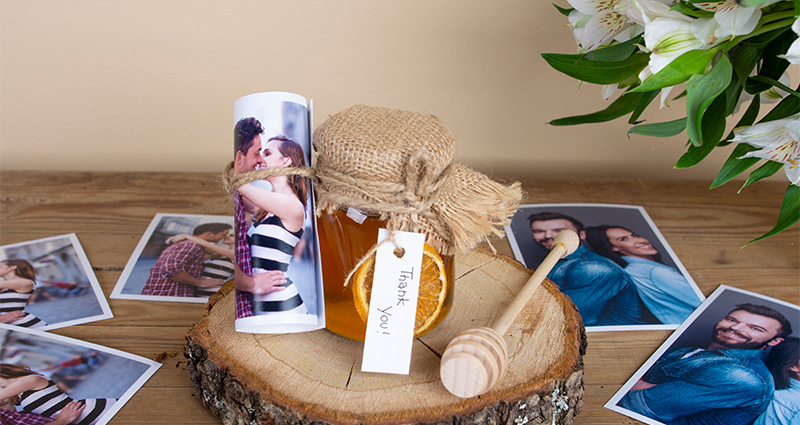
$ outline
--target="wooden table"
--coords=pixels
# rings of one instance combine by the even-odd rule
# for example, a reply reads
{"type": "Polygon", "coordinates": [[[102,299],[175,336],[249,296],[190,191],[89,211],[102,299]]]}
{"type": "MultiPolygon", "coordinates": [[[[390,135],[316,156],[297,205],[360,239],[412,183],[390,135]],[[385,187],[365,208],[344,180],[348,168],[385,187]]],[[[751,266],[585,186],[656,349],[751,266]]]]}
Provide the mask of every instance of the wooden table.
{"type": "MultiPolygon", "coordinates": [[[[785,188],[783,183],[756,183],[737,196],[735,183],[709,192],[709,182],[596,179],[521,179],[527,198],[524,203],[590,202],[643,205],[705,295],[709,295],[720,283],[745,289],[800,305],[800,235],[796,226],[784,233],[741,249],[743,244],[773,228],[785,188]]],[[[202,214],[223,215],[232,213],[232,207],[220,190],[214,173],[125,173],[33,172],[0,171],[0,245],[76,232],[105,294],[109,295],[146,227],[156,213],[202,214]]],[[[58,333],[150,358],[162,358],[163,367],[140,389],[112,420],[110,424],[220,424],[197,397],[188,376],[182,351],[188,329],[200,319],[204,305],[123,300],[108,300],[115,318],[52,331],[58,333]]],[[[583,410],[574,424],[631,424],[637,421],[603,408],[604,404],[669,335],[670,331],[589,332],[585,369],[585,392],[583,410]]],[[[506,240],[494,242],[499,252],[512,256],[506,240]]]]}

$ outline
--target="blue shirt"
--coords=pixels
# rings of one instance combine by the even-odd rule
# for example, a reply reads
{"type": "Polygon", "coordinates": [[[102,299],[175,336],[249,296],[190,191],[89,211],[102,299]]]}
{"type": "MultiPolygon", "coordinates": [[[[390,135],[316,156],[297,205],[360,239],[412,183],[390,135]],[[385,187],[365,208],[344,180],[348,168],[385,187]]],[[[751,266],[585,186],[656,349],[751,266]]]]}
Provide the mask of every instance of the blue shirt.
{"type": "Polygon", "coordinates": [[[772,377],[762,360],[766,353],[762,350],[735,349],[701,350],[691,347],[686,347],[667,354],[657,361],[642,379],[656,386],[647,389],[630,391],[619,401],[619,406],[670,425],[747,425],[765,410],[773,396],[774,384],[772,377]]]}
{"type": "Polygon", "coordinates": [[[673,268],[654,261],[635,257],[623,256],[622,258],[629,263],[624,270],[630,275],[636,287],[638,293],[643,303],[653,314],[656,318],[664,324],[681,324],[701,303],[700,298],[683,275],[673,268]]]}
{"type": "Polygon", "coordinates": [[[794,379],[790,379],[790,387],[788,388],[775,391],[772,401],[765,411],[752,425],[800,425],[800,381],[794,379]]]}
{"type": "Polygon", "coordinates": [[[559,260],[548,276],[556,284],[565,295],[569,296],[580,312],[584,325],[589,326],[605,326],[642,324],[640,301],[634,285],[627,273],[620,267],[611,261],[589,250],[584,246],[580,246],[575,252],[559,260]]]}

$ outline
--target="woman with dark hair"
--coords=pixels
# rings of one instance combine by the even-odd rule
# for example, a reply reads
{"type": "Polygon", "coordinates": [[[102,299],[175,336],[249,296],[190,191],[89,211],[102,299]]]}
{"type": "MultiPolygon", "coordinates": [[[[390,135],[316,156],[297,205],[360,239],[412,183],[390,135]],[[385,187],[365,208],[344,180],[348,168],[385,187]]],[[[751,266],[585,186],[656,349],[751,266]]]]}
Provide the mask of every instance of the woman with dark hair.
{"type": "MultiPolygon", "coordinates": [[[[31,413],[49,417],[54,417],[70,403],[74,400],[58,388],[55,382],[46,378],[25,366],[0,363],[0,401],[7,400],[12,400],[14,404],[18,405],[18,410],[27,413],[31,413]]],[[[85,406],[79,417],[74,423],[78,425],[86,425],[95,424],[106,411],[110,410],[116,399],[104,399],[90,399],[80,400],[85,406]]]]}
{"type": "Polygon", "coordinates": [[[9,324],[23,327],[34,328],[46,326],[46,323],[32,314],[24,311],[26,305],[34,292],[35,282],[37,273],[32,265],[29,261],[22,259],[11,259],[0,262],[0,306],[0,314],[14,313],[16,314],[25,313],[21,317],[9,323],[9,324]]]}
{"type": "MultiPolygon", "coordinates": [[[[252,214],[253,220],[247,234],[251,252],[251,262],[254,274],[275,270],[287,271],[295,248],[302,236],[308,192],[308,185],[305,178],[298,176],[276,175],[266,179],[272,186],[272,190],[267,190],[252,184],[242,186],[237,190],[243,199],[246,210],[252,214]]],[[[286,283],[275,291],[267,294],[252,295],[253,299],[252,311],[237,311],[237,318],[267,314],[307,314],[307,309],[295,285],[288,278],[286,283]]],[[[276,136],[269,139],[262,150],[264,166],[267,169],[279,167],[305,167],[305,155],[301,147],[294,141],[284,136],[276,136]]],[[[250,295],[241,291],[237,291],[237,297],[250,295]]]]}
{"type": "Polygon", "coordinates": [[[673,268],[662,264],[659,252],[644,238],[621,226],[602,225],[586,228],[586,242],[593,251],[613,261],[622,267],[631,277],[643,303],[662,324],[681,324],[702,301],[683,275],[673,268]]]}
{"type": "Polygon", "coordinates": [[[756,420],[752,425],[800,425],[800,340],[796,337],[785,338],[781,344],[771,348],[770,352],[765,360],[766,364],[773,376],[775,383],[775,390],[772,401],[765,411],[756,420]]]}

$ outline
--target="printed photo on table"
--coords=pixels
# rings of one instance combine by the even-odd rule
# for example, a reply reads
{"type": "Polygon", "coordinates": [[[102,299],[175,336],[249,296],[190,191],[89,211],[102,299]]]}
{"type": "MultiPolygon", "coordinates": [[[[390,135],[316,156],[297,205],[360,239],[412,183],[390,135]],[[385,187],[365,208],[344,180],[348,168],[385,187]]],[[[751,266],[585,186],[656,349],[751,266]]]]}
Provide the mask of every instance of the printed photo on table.
{"type": "Polygon", "coordinates": [[[800,422],[800,345],[797,338],[800,325],[800,307],[758,294],[723,285],[718,288],[667,340],[607,403],[605,407],[649,424],[665,424],[788,425],[800,422]]]}
{"type": "Polygon", "coordinates": [[[0,246],[0,323],[21,327],[47,330],[107,319],[113,317],[107,301],[75,233],[0,246]]]}
{"type": "Polygon", "coordinates": [[[203,303],[229,280],[233,279],[233,218],[229,216],[170,214],[159,213],[153,218],[124,269],[112,293],[110,298],[203,303]]]}
{"type": "Polygon", "coordinates": [[[157,362],[109,348],[49,333],[0,324],[0,419],[1,424],[32,424],[45,423],[46,418],[62,418],[71,415],[71,423],[79,425],[101,425],[107,423],[131,397],[156,371],[161,365],[157,362]]]}
{"type": "Polygon", "coordinates": [[[284,170],[288,172],[270,175],[238,188],[233,192],[236,266],[238,270],[236,277],[235,305],[236,315],[235,327],[238,332],[258,333],[277,333],[300,332],[323,328],[325,324],[323,292],[317,243],[311,182],[305,177],[293,173],[311,165],[311,105],[304,97],[295,94],[280,92],[254,93],[234,101],[233,146],[233,163],[231,171],[235,176],[255,171],[284,170]]]}
{"type": "Polygon", "coordinates": [[[676,329],[702,302],[705,297],[642,206],[598,204],[537,204],[521,206],[505,230],[516,259],[534,270],[551,250],[554,236],[561,230],[568,229],[578,233],[582,244],[575,252],[559,260],[548,276],[577,307],[587,331],[603,331],[657,329],[676,329]]]}

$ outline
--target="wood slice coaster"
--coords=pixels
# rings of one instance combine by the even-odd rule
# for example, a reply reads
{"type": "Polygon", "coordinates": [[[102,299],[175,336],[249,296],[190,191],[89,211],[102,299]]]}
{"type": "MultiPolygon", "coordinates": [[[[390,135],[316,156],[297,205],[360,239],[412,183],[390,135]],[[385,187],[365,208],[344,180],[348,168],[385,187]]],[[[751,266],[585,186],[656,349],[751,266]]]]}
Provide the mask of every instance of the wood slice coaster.
{"type": "Polygon", "coordinates": [[[491,390],[477,397],[463,399],[450,394],[439,380],[440,355],[452,339],[465,330],[490,325],[503,311],[531,275],[531,271],[509,257],[493,255],[484,249],[456,256],[455,301],[449,316],[432,332],[414,341],[410,375],[361,373],[362,343],[343,338],[326,330],[286,335],[256,335],[234,332],[234,282],[229,282],[208,302],[203,320],[193,327],[188,335],[186,351],[191,379],[204,404],[226,424],[376,424],[381,423],[570,424],[581,409],[583,394],[583,356],[586,344],[585,332],[577,310],[550,280],[546,280],[506,334],[509,358],[505,374],[491,390]]]}

